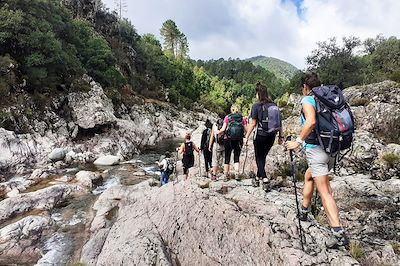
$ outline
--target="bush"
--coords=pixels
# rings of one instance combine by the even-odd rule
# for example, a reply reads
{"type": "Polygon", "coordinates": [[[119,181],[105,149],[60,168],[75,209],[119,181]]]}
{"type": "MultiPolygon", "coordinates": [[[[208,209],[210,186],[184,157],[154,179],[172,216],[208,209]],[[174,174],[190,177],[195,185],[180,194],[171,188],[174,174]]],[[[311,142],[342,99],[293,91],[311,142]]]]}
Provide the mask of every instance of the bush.
{"type": "Polygon", "coordinates": [[[394,168],[400,161],[400,156],[396,154],[392,153],[387,153],[382,156],[382,158],[387,164],[389,168],[394,168]]]}
{"type": "Polygon", "coordinates": [[[354,259],[359,260],[364,256],[364,252],[360,242],[356,241],[351,241],[350,244],[350,254],[354,259]]]}

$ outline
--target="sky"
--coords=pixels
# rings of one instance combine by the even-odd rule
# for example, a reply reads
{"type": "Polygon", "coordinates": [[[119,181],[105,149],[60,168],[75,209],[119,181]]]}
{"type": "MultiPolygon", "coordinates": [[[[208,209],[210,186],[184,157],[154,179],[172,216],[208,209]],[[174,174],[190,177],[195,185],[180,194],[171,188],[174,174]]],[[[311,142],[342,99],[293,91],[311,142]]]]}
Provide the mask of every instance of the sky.
{"type": "MultiPolygon", "coordinates": [[[[162,23],[168,19],[174,20],[180,30],[187,36],[189,43],[189,56],[193,59],[239,58],[243,59],[260,55],[275,57],[286,61],[301,69],[305,68],[305,58],[317,47],[317,43],[336,36],[339,41],[342,37],[354,35],[362,39],[376,36],[381,33],[386,37],[395,36],[400,38],[400,0],[134,0],[122,0],[128,5],[122,15],[129,19],[135,27],[139,34],[151,33],[155,35],[161,40],[159,33],[162,23]]],[[[112,10],[116,7],[115,0],[103,0],[104,5],[112,10]]]]}

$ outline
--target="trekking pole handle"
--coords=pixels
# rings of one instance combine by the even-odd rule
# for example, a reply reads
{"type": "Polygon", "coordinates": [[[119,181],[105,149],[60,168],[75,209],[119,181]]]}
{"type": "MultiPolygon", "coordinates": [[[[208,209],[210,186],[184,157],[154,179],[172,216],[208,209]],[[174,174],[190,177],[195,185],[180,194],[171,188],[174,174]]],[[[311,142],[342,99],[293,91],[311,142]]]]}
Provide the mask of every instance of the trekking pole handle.
{"type": "MultiPolygon", "coordinates": [[[[291,161],[293,161],[293,150],[289,150],[290,158],[291,161]]],[[[286,139],[286,141],[291,141],[292,140],[292,136],[290,135],[288,135],[286,139]]]]}

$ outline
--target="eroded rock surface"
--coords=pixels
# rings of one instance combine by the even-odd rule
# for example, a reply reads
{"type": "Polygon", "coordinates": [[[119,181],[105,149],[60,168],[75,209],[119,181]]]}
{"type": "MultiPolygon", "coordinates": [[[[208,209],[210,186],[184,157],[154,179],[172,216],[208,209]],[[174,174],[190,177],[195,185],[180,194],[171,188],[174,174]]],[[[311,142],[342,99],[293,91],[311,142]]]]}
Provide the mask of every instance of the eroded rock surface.
{"type": "Polygon", "coordinates": [[[358,265],[347,252],[331,251],[326,250],[323,243],[329,231],[315,223],[304,223],[309,254],[301,251],[296,223],[294,196],[289,194],[275,191],[267,194],[259,188],[250,187],[248,182],[229,181],[220,185],[236,184],[224,194],[214,184],[211,188],[201,189],[197,184],[171,183],[161,188],[153,188],[142,184],[138,187],[114,187],[108,195],[99,199],[102,203],[97,204],[100,216],[108,213],[117,206],[119,207],[113,223],[103,224],[94,228],[92,237],[84,248],[82,262],[91,265],[108,265],[112,263],[125,265],[132,264],[155,265],[213,265],[217,264],[228,265],[358,265]],[[105,208],[99,208],[100,204],[105,208]]]}

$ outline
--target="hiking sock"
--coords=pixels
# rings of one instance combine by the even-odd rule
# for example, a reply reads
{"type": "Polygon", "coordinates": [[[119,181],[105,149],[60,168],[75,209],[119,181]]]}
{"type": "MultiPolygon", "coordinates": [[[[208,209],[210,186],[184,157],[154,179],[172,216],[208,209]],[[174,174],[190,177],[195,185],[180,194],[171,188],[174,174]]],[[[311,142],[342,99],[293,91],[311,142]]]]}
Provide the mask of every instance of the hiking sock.
{"type": "Polygon", "coordinates": [[[337,233],[341,233],[339,232],[344,231],[342,227],[331,227],[332,232],[337,233]]]}

